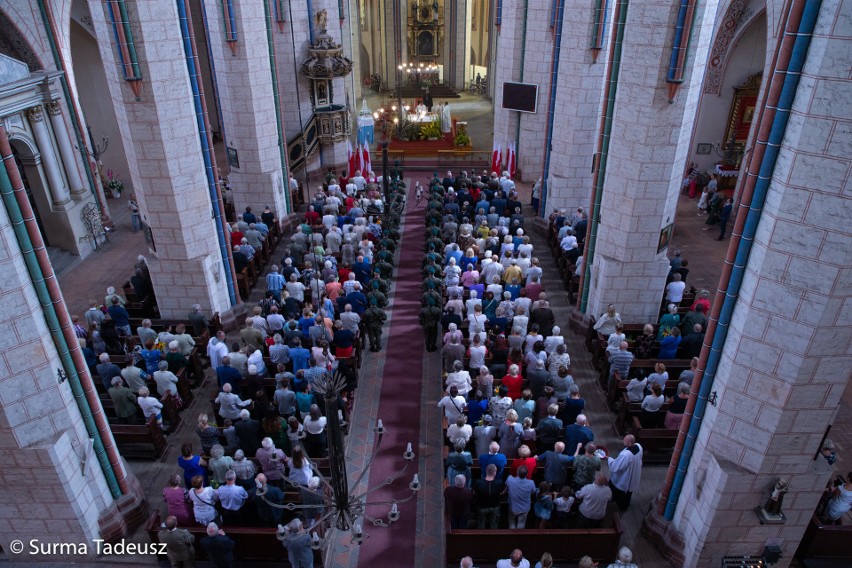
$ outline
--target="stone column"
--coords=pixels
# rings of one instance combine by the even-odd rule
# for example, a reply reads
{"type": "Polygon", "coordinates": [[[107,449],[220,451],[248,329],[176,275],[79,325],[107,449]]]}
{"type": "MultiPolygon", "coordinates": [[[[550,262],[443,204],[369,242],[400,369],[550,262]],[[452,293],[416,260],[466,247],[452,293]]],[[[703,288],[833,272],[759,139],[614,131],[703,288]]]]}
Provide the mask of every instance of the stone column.
{"type": "MultiPolygon", "coordinates": [[[[716,567],[723,555],[759,554],[768,539],[777,539],[784,555],[776,567],[788,567],[832,472],[824,458],[816,455],[827,427],[833,423],[852,369],[849,347],[852,334],[849,315],[850,245],[848,221],[852,215],[849,172],[850,116],[837,109],[848,109],[852,99],[847,82],[848,64],[842,61],[847,41],[835,23],[850,12],[848,3],[831,0],[822,4],[753,243],[713,388],[718,394],[718,405],[708,407],[672,523],[684,537],[685,566],[716,567]],[[781,509],[786,518],[783,524],[760,524],[753,509],[766,503],[770,489],[783,476],[790,484],[781,509]],[[800,235],[793,244],[791,234],[800,235]]],[[[770,82],[771,68],[764,71],[764,90],[770,82]]],[[[769,50],[775,51],[775,38],[770,34],[769,50]]],[[[769,28],[779,30],[780,24],[770,21],[769,28]]]]}
{"type": "MultiPolygon", "coordinates": [[[[0,405],[0,459],[16,465],[0,469],[0,540],[7,551],[12,540],[58,542],[57,535],[61,533],[63,542],[87,542],[91,553],[92,539],[102,537],[97,521],[114,503],[102,470],[93,456],[87,466],[86,475],[81,475],[81,464],[88,442],[87,431],[68,381],[58,383],[57,372],[62,366],[5,207],[0,204],[0,253],[3,277],[0,289],[4,299],[0,304],[0,323],[4,330],[4,356],[0,364],[0,386],[5,394],[0,405]],[[38,478],[38,483],[24,481],[38,478]]],[[[28,557],[27,552],[18,556],[28,557]]]]}
{"type": "Polygon", "coordinates": [[[135,46],[144,83],[138,100],[130,88],[124,85],[115,104],[123,107],[127,117],[129,143],[136,151],[136,159],[130,162],[130,174],[140,202],[143,221],[151,227],[155,250],[149,250],[148,262],[160,311],[164,318],[184,318],[195,302],[201,304],[206,312],[225,312],[231,309],[222,257],[212,214],[212,207],[200,141],[193,98],[181,35],[176,3],[170,0],[150,0],[143,3],[128,3],[129,18],[133,27],[135,46]]]}
{"type": "MultiPolygon", "coordinates": [[[[223,126],[229,151],[237,152],[239,166],[230,165],[228,179],[233,191],[236,212],[240,214],[248,206],[258,213],[268,204],[281,219],[287,214],[284,177],[278,144],[277,120],[274,99],[264,7],[262,3],[241,3],[235,11],[235,23],[239,45],[233,53],[217,30],[223,30],[221,3],[217,0],[206,0],[206,11],[210,33],[211,54],[215,68],[223,126]]],[[[207,100],[212,101],[213,93],[205,93],[207,100]]],[[[273,24],[273,33],[278,33],[278,27],[273,24]]],[[[288,89],[281,88],[282,97],[288,89]]],[[[196,30],[196,36],[200,35],[200,30],[196,30]]]]}
{"type": "Polygon", "coordinates": [[[79,162],[73,149],[68,129],[62,114],[62,108],[58,100],[53,100],[47,106],[48,112],[56,139],[58,143],[67,178],[71,187],[71,194],[75,196],[85,196],[88,192],[83,182],[79,168],[79,162]]]}
{"type": "MultiPolygon", "coordinates": [[[[497,40],[495,68],[488,71],[495,76],[494,113],[494,140],[502,145],[505,159],[506,144],[519,140],[517,154],[517,167],[524,181],[535,181],[541,174],[547,130],[547,117],[553,48],[553,34],[539,31],[549,30],[550,4],[528,0],[504,0],[502,11],[502,23],[497,40]],[[503,95],[502,90],[503,82],[520,82],[538,84],[538,104],[536,114],[522,113],[502,108],[503,95]],[[525,21],[527,33],[524,39],[525,21]]],[[[566,16],[566,27],[572,24],[566,16]]]]}
{"type": "MultiPolygon", "coordinates": [[[[591,166],[597,147],[599,123],[604,89],[604,77],[607,67],[607,54],[609,34],[605,34],[605,41],[596,62],[594,52],[589,48],[594,21],[594,11],[590,9],[570,11],[570,17],[566,15],[563,27],[562,44],[554,122],[558,127],[553,129],[552,147],[544,215],[549,215],[554,209],[563,208],[569,213],[580,207],[589,208],[594,183],[591,166]]],[[[606,22],[606,31],[611,30],[611,22],[606,22]]],[[[539,101],[547,91],[539,93],[539,101]]]]}
{"type": "Polygon", "coordinates": [[[44,111],[40,105],[27,109],[26,116],[33,130],[42,160],[54,206],[61,207],[71,202],[69,191],[62,176],[61,167],[56,157],[56,151],[44,118],[44,111]]]}
{"type": "Polygon", "coordinates": [[[684,81],[674,101],[669,104],[665,79],[679,7],[665,0],[650,0],[641,6],[632,4],[628,7],[622,50],[621,71],[618,82],[595,253],[590,274],[587,314],[600,315],[609,303],[614,303],[627,322],[656,321],[669,267],[666,251],[656,252],[661,229],[674,222],[676,206],[682,180],[683,167],[688,151],[714,24],[715,4],[698,3],[695,11],[684,81]]]}

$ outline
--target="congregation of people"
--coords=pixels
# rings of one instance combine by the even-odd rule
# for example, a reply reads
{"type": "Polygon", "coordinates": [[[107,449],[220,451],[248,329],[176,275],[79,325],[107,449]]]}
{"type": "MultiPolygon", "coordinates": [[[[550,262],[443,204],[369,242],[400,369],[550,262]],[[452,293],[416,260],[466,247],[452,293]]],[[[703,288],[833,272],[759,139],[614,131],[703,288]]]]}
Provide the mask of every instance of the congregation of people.
{"type": "MultiPolygon", "coordinates": [[[[440,349],[445,390],[438,404],[445,416],[445,511],[449,530],[498,529],[590,528],[603,526],[611,514],[610,501],[625,512],[641,478],[642,448],[631,435],[624,436],[624,448],[612,456],[596,446],[594,432],[583,410],[587,407],[579,385],[573,378],[567,345],[542,284],[542,268],[527,233],[518,195],[508,174],[458,175],[448,172],[443,179],[436,175],[427,182],[426,224],[422,306],[419,317],[427,351],[440,349]]],[[[497,566],[530,566],[507,559],[497,566]]]]}
{"type": "MultiPolygon", "coordinates": [[[[260,283],[266,293],[251,309],[239,331],[229,335],[219,328],[208,341],[210,319],[197,304],[184,322],[158,332],[159,322],[145,318],[133,333],[128,301],[110,287],[103,305],[96,301],[84,315],[86,327],[75,317],[75,330],[94,374],[115,406],[111,422],[134,426],[152,418],[163,427],[163,398],[167,393],[176,399],[178,409],[185,406],[177,391],[192,355],[203,349],[216,387],[209,409],[197,416],[197,443],[183,443],[177,463],[183,474],[173,474],[163,492],[165,522],[160,540],[168,543],[170,560],[186,556],[194,545],[192,535],[181,527],[208,526],[208,537],[199,542],[213,559],[221,548],[217,566],[231,566],[233,543],[224,532],[230,527],[274,527],[294,567],[314,566],[309,532],[323,533],[327,485],[320,484],[320,475],[328,475],[327,411],[335,412],[345,428],[354,397],[363,348],[380,349],[405,193],[399,170],[386,195],[374,176],[362,177],[359,171],[343,182],[331,177],[313,197],[294,233],[277,251],[283,255],[260,283]],[[314,393],[314,386],[335,383],[345,385],[334,401],[314,393]],[[284,506],[291,501],[302,505],[296,516],[284,506]],[[125,353],[118,366],[113,360],[118,353],[125,353]]],[[[275,216],[268,207],[258,216],[249,207],[229,226],[235,267],[239,273],[261,251],[268,255],[270,232],[275,216]]],[[[148,283],[136,288],[136,299],[153,290],[143,256],[133,272],[148,283]]]]}

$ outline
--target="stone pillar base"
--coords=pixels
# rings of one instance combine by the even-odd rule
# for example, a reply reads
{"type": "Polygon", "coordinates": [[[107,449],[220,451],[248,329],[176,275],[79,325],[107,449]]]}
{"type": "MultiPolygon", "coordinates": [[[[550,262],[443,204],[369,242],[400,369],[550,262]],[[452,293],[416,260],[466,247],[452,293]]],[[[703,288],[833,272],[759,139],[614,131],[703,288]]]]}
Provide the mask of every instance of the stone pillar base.
{"type": "Polygon", "coordinates": [[[682,536],[672,524],[661,515],[656,512],[660,497],[656,498],[643,522],[641,534],[652,543],[657,551],[674,565],[679,566],[684,566],[684,548],[685,544],[682,536]]]}
{"type": "Polygon", "coordinates": [[[116,542],[132,533],[138,527],[145,522],[148,512],[148,505],[144,498],[144,491],[138,480],[125,463],[129,493],[116,500],[100,514],[98,521],[99,526],[100,538],[109,543],[116,542]]]}

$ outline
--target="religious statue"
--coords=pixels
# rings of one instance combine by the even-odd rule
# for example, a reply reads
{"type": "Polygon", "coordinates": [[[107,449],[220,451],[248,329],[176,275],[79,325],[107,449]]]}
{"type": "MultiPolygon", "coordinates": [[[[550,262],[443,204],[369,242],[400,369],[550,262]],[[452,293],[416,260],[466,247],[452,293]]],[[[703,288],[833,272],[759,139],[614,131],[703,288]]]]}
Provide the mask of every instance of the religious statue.
{"type": "Polygon", "coordinates": [[[324,9],[317,12],[315,18],[315,22],[318,29],[319,34],[323,34],[327,32],[327,25],[328,19],[327,10],[324,9]]]}
{"type": "Polygon", "coordinates": [[[775,516],[780,516],[784,495],[788,489],[789,483],[785,478],[779,478],[771,492],[770,497],[764,505],[763,509],[767,514],[775,516]]]}
{"type": "Polygon", "coordinates": [[[763,506],[757,506],[754,510],[761,524],[785,524],[786,518],[782,510],[783,498],[789,487],[789,480],[783,478],[779,478],[770,491],[770,496],[763,506]]]}

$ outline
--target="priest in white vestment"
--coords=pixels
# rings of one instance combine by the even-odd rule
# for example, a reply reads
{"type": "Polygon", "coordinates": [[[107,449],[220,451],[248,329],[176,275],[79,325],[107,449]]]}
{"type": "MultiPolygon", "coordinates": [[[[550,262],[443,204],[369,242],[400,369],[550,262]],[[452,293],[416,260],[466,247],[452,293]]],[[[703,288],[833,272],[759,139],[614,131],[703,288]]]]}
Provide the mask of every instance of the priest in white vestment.
{"type": "Polygon", "coordinates": [[[633,493],[638,491],[640,484],[643,450],[640,444],[636,443],[634,435],[627,435],[624,439],[625,448],[620,452],[617,458],[609,457],[608,462],[610,473],[610,484],[613,494],[613,500],[622,512],[628,509],[633,493]]]}
{"type": "Polygon", "coordinates": [[[442,133],[450,133],[452,130],[452,121],[449,103],[444,103],[441,109],[441,113],[442,133]]]}

